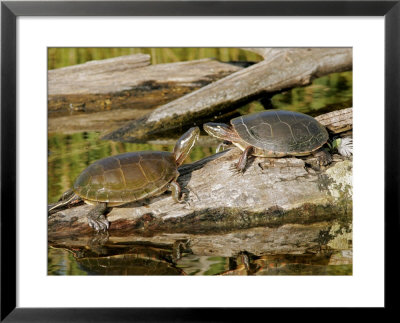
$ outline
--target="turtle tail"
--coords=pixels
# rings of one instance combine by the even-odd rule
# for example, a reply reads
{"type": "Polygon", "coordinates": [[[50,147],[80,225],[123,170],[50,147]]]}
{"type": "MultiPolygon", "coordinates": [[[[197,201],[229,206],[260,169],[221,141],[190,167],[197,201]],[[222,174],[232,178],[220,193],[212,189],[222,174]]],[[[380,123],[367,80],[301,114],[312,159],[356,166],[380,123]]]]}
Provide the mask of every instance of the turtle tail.
{"type": "Polygon", "coordinates": [[[75,201],[80,201],[81,199],[77,194],[76,195],[72,189],[71,189],[62,194],[62,195],[59,201],[53,204],[48,205],[48,213],[50,214],[54,213],[59,209],[63,208],[75,201]]]}

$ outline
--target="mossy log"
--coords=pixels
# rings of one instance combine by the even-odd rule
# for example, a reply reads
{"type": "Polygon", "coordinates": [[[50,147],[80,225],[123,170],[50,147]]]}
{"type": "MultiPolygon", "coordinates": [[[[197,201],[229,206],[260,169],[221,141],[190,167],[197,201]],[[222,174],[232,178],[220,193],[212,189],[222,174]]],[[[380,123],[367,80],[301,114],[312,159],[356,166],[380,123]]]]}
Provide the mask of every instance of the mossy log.
{"type": "Polygon", "coordinates": [[[187,127],[198,124],[200,120],[208,120],[233,109],[237,106],[248,102],[263,95],[298,86],[303,86],[310,83],[313,78],[320,77],[330,73],[351,70],[352,66],[352,48],[273,48],[271,49],[262,49],[263,61],[241,70],[157,108],[150,113],[128,123],[122,127],[107,134],[102,138],[112,140],[133,142],[151,139],[166,132],[181,131],[182,127],[187,127]]]}
{"type": "MultiPolygon", "coordinates": [[[[119,109],[150,109],[170,101],[230,74],[242,69],[240,66],[224,63],[211,59],[205,59],[164,64],[150,65],[150,55],[136,54],[97,61],[92,61],[87,63],[48,71],[48,112],[50,118],[66,115],[70,115],[119,109]]],[[[131,119],[136,115],[133,111],[131,119]]]]}

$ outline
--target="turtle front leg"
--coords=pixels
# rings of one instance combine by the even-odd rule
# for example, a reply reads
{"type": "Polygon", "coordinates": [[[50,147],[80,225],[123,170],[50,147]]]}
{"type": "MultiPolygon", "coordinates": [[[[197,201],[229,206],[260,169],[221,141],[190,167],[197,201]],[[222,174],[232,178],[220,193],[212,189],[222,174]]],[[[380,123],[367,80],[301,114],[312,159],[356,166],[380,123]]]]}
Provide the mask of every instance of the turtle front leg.
{"type": "Polygon", "coordinates": [[[243,152],[238,161],[236,165],[237,170],[242,173],[244,172],[247,162],[248,158],[253,152],[253,148],[252,146],[248,146],[243,152]]]}
{"type": "Polygon", "coordinates": [[[99,231],[107,231],[109,227],[109,222],[106,218],[104,214],[106,212],[107,208],[107,204],[105,203],[99,203],[94,206],[94,208],[87,214],[88,222],[89,226],[98,232],[99,231]]]}
{"type": "Polygon", "coordinates": [[[181,188],[179,184],[175,181],[171,181],[169,189],[170,189],[172,193],[172,197],[176,203],[187,203],[183,200],[185,199],[185,195],[183,193],[181,197],[181,188]]]}

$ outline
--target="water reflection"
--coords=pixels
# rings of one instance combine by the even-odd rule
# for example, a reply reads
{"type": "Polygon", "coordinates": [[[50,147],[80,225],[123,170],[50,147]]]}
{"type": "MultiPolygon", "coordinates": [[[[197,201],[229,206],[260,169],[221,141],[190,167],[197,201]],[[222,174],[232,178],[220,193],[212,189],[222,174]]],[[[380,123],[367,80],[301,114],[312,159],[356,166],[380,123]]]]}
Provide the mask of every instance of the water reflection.
{"type": "Polygon", "coordinates": [[[314,116],[335,110],[346,108],[352,106],[352,71],[339,73],[334,73],[314,80],[311,85],[304,87],[294,88],[276,95],[272,98],[271,102],[273,107],[279,109],[291,110],[308,114],[314,116]]]}
{"type": "Polygon", "coordinates": [[[101,255],[96,254],[77,246],[73,248],[49,247],[49,256],[48,275],[55,275],[236,275],[352,275],[352,251],[344,251],[326,252],[318,254],[290,255],[265,255],[257,256],[245,253],[232,257],[198,255],[191,253],[190,249],[183,252],[179,259],[175,259],[173,246],[165,244],[139,243],[124,246],[118,245],[111,245],[104,249],[101,255]]]}

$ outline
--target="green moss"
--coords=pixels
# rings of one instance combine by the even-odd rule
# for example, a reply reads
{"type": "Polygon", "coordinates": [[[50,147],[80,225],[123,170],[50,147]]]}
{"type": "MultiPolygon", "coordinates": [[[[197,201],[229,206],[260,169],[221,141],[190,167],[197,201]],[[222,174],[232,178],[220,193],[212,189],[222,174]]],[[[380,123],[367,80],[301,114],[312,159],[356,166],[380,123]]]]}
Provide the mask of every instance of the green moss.
{"type": "Polygon", "coordinates": [[[340,223],[334,223],[330,229],[330,234],[331,238],[328,242],[327,245],[332,248],[335,249],[341,250],[350,249],[352,248],[352,225],[351,223],[343,225],[340,223]]]}

